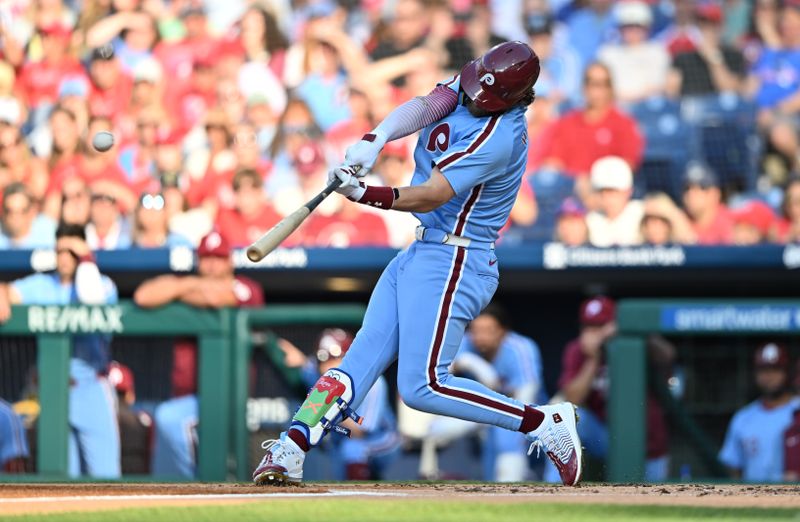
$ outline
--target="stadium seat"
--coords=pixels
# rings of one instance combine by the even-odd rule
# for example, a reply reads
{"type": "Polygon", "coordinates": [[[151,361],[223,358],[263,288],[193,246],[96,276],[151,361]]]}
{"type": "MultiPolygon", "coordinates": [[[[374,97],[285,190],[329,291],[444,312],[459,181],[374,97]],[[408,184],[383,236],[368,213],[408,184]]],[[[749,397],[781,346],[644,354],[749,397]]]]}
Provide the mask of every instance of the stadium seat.
{"type": "Polygon", "coordinates": [[[636,176],[635,193],[640,196],[648,192],[660,191],[668,193],[674,198],[679,198],[682,189],[681,182],[683,170],[690,157],[691,134],[690,128],[681,116],[681,108],[678,102],[659,97],[654,97],[634,105],[630,109],[631,115],[636,119],[645,138],[645,149],[643,161],[636,176]]]}
{"type": "Polygon", "coordinates": [[[755,189],[757,173],[757,160],[759,156],[761,145],[756,129],[756,109],[755,104],[731,93],[715,95],[684,98],[681,103],[681,113],[692,129],[693,156],[704,160],[717,172],[723,187],[737,191],[755,189]]]}

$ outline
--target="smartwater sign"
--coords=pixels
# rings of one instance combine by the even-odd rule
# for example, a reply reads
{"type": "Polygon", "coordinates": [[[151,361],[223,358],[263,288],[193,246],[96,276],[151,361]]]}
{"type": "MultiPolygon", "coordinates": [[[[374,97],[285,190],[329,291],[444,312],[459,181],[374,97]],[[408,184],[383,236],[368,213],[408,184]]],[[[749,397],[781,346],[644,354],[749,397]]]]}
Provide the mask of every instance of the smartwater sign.
{"type": "Polygon", "coordinates": [[[122,308],[117,306],[31,306],[27,310],[27,318],[28,330],[32,333],[119,333],[123,332],[122,315],[122,308]]]}
{"type": "Polygon", "coordinates": [[[800,331],[800,306],[786,305],[747,305],[727,306],[723,305],[713,306],[691,305],[689,306],[667,306],[661,309],[661,328],[668,331],[748,331],[781,332],[800,331]]]}

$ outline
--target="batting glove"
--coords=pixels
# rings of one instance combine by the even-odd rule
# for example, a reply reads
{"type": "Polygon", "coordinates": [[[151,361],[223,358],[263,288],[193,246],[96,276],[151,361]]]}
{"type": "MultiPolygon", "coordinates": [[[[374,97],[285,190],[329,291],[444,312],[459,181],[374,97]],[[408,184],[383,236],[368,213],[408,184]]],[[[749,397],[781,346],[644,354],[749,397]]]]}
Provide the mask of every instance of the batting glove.
{"type": "Polygon", "coordinates": [[[358,165],[363,168],[357,173],[357,177],[363,177],[373,168],[378,156],[386,142],[386,136],[381,132],[377,130],[367,134],[358,142],[348,148],[345,154],[345,165],[358,165]]]}
{"type": "Polygon", "coordinates": [[[366,191],[364,184],[359,181],[356,175],[358,172],[360,175],[359,169],[346,165],[342,165],[328,172],[328,184],[338,178],[342,183],[335,191],[354,201],[359,201],[366,191]]]}

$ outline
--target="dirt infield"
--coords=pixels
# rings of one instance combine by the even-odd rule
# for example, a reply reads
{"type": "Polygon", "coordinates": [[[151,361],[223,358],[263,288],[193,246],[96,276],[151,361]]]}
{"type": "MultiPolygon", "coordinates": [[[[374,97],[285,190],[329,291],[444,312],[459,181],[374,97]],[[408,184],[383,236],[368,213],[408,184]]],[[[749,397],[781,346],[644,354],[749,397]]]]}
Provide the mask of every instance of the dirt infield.
{"type": "Polygon", "coordinates": [[[629,485],[587,484],[574,488],[532,484],[488,484],[442,483],[326,484],[316,483],[299,487],[259,487],[247,484],[11,484],[0,486],[0,513],[7,515],[15,514],[78,511],[96,511],[135,507],[166,506],[190,506],[216,504],[280,501],[303,497],[352,497],[380,501],[385,498],[400,498],[434,500],[453,500],[496,503],[521,502],[593,503],[635,505],[678,505],[720,507],[767,507],[800,508],[800,486],[670,484],[666,485],[629,485]]]}

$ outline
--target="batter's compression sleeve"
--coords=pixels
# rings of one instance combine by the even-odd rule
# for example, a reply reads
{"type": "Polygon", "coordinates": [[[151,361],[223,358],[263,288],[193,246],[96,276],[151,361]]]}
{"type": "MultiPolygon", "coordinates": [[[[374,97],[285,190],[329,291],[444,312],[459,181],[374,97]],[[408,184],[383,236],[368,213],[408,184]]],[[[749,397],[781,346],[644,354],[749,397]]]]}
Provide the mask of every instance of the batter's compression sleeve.
{"type": "Polygon", "coordinates": [[[433,122],[440,120],[452,112],[458,104],[458,94],[452,89],[440,84],[424,97],[417,97],[401,105],[394,110],[371,132],[367,134],[358,142],[348,148],[345,155],[345,165],[358,165],[362,167],[359,177],[366,175],[372,168],[383,146],[388,142],[411,134],[423,128],[433,122]]]}
{"type": "Polygon", "coordinates": [[[386,137],[386,141],[391,141],[411,134],[447,116],[456,108],[458,101],[458,93],[443,85],[438,85],[428,95],[414,98],[398,107],[387,116],[373,131],[377,135],[382,135],[386,137]]]}

